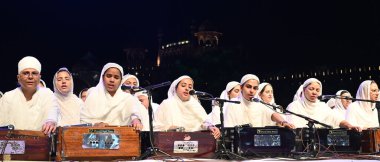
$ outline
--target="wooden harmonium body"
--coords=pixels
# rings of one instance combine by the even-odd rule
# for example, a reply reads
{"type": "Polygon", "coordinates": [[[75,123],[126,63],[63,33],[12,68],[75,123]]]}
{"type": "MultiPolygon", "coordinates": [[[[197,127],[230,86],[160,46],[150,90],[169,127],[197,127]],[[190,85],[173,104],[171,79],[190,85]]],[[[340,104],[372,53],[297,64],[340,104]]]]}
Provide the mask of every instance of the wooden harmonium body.
{"type": "Polygon", "coordinates": [[[194,132],[154,132],[154,146],[166,153],[172,156],[176,156],[190,158],[212,158],[215,156],[216,148],[216,141],[210,131],[198,131],[194,132]]]}
{"type": "Polygon", "coordinates": [[[57,140],[57,152],[56,161],[69,160],[127,160],[134,159],[140,155],[140,147],[139,132],[131,127],[125,126],[116,127],[112,126],[108,127],[75,126],[74,126],[69,127],[58,127],[57,140]]]}
{"type": "Polygon", "coordinates": [[[51,161],[51,138],[40,131],[18,130],[0,130],[0,151],[1,159],[5,161],[12,160],[17,160],[46,161],[51,161]]]}
{"type": "Polygon", "coordinates": [[[235,127],[233,140],[233,144],[234,152],[240,155],[245,156],[259,156],[263,155],[268,156],[274,156],[285,155],[289,154],[294,147],[295,140],[295,136],[293,131],[285,128],[275,127],[235,127]]]}
{"type": "Polygon", "coordinates": [[[312,134],[308,128],[298,128],[295,130],[296,134],[296,143],[295,152],[308,152],[311,144],[312,144],[311,140],[314,140],[316,150],[324,151],[352,153],[359,153],[361,145],[360,142],[361,138],[361,134],[352,130],[342,129],[312,129],[312,134]]]}
{"type": "Polygon", "coordinates": [[[359,153],[368,154],[379,154],[380,152],[380,128],[370,128],[370,129],[362,131],[361,148],[361,152],[359,153]]]}

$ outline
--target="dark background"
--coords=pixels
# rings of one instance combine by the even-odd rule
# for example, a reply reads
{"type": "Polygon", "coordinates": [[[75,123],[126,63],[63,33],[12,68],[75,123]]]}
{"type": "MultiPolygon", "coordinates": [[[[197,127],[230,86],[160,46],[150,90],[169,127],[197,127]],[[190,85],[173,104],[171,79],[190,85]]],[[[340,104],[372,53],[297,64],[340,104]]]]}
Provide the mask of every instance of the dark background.
{"type": "MultiPolygon", "coordinates": [[[[278,1],[270,0],[224,1],[178,0],[148,1],[144,0],[134,1],[102,1],[69,0],[65,1],[0,1],[0,67],[2,71],[0,82],[0,90],[4,92],[16,87],[17,63],[23,57],[29,55],[37,57],[42,64],[42,78],[51,89],[53,74],[62,66],[70,68],[74,65],[86,61],[91,54],[90,69],[100,71],[104,64],[108,62],[116,62],[124,66],[125,62],[124,48],[149,48],[149,59],[155,59],[158,50],[157,35],[160,30],[167,41],[180,39],[187,34],[192,23],[200,24],[206,20],[211,22],[222,35],[221,46],[250,52],[250,54],[238,55],[231,60],[223,60],[212,66],[225,66],[224,62],[229,61],[236,63],[232,68],[239,72],[232,76],[239,76],[224,81],[218,89],[213,88],[214,94],[219,94],[224,88],[228,80],[239,80],[245,73],[262,74],[271,74],[279,71],[289,71],[304,69],[317,69],[321,67],[355,65],[379,65],[379,35],[380,31],[379,18],[379,12],[380,2],[375,0],[349,1],[278,1]]],[[[294,94],[299,84],[298,82],[290,85],[289,94],[294,94]]],[[[202,81],[212,84],[216,81],[211,77],[203,76],[202,81]]],[[[205,73],[215,73],[215,67],[212,72],[207,66],[200,69],[205,73]]],[[[170,81],[174,80],[179,74],[165,74],[170,81]]],[[[359,82],[352,85],[351,93],[355,94],[359,82]]],[[[165,80],[150,80],[152,84],[165,80]]],[[[75,87],[75,93],[79,92],[81,87],[75,87]]],[[[165,99],[165,95],[154,98],[165,99]]],[[[288,94],[286,100],[293,98],[288,94]]],[[[182,74],[188,74],[185,69],[182,74]]],[[[335,93],[336,88],[330,91],[335,93]]]]}

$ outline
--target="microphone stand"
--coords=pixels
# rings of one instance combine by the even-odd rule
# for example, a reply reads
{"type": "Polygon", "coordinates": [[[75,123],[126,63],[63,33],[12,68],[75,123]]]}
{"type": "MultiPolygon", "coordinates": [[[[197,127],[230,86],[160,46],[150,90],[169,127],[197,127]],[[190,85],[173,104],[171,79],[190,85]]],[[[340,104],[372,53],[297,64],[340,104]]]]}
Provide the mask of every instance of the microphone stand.
{"type": "Polygon", "coordinates": [[[198,97],[201,99],[208,100],[212,100],[217,101],[220,109],[220,118],[221,126],[220,130],[221,134],[221,148],[218,147],[218,151],[216,153],[215,158],[218,159],[223,159],[223,157],[227,157],[229,160],[238,159],[246,160],[247,158],[241,156],[234,153],[233,153],[226,148],[225,143],[224,123],[224,119],[223,110],[224,102],[228,102],[238,104],[240,104],[240,101],[235,101],[227,100],[219,98],[206,98],[198,97]]]}
{"type": "Polygon", "coordinates": [[[157,88],[163,87],[171,84],[171,82],[169,81],[163,83],[145,87],[140,89],[146,90],[148,97],[149,104],[148,106],[149,124],[149,134],[150,146],[152,146],[147,148],[147,150],[138,158],[141,160],[145,159],[153,155],[156,155],[158,151],[159,152],[162,153],[168,156],[170,156],[170,155],[162,151],[157,147],[154,147],[154,143],[153,120],[153,116],[152,99],[152,95],[151,91],[157,88]]]}
{"type": "Polygon", "coordinates": [[[313,119],[303,115],[295,113],[286,109],[283,109],[284,114],[285,113],[288,113],[302,118],[308,122],[307,127],[308,125],[309,140],[305,140],[307,141],[308,150],[312,157],[316,157],[317,154],[315,146],[315,137],[313,127],[316,124],[322,125],[322,126],[330,129],[333,127],[329,125],[328,125],[313,119]]]}

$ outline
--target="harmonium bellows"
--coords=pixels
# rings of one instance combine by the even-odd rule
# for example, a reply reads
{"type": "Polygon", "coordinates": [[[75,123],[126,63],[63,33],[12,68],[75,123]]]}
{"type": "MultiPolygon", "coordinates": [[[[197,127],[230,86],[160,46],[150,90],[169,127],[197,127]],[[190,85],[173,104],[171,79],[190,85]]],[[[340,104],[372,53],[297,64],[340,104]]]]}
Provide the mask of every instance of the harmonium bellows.
{"type": "Polygon", "coordinates": [[[57,148],[57,154],[56,159],[57,161],[68,160],[128,160],[134,159],[140,155],[140,147],[139,132],[131,127],[125,126],[118,127],[58,127],[57,148]]]}
{"type": "Polygon", "coordinates": [[[361,152],[359,153],[366,154],[380,153],[380,129],[378,128],[370,128],[370,129],[362,131],[361,148],[361,152]]]}
{"type": "Polygon", "coordinates": [[[44,161],[48,161],[52,160],[51,154],[51,138],[40,131],[18,130],[0,130],[0,151],[1,159],[5,161],[12,160],[21,160],[44,161]]]}
{"type": "Polygon", "coordinates": [[[234,136],[234,145],[233,147],[235,152],[243,156],[259,156],[263,155],[268,156],[272,156],[285,155],[290,153],[294,146],[295,135],[293,131],[285,128],[275,127],[235,127],[234,136]]]}

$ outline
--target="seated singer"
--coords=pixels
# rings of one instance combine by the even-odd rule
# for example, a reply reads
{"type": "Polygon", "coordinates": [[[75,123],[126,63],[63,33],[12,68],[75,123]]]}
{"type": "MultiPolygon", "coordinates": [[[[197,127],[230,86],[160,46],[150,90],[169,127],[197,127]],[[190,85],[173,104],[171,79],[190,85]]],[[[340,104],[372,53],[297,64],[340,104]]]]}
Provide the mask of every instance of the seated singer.
{"type": "Polygon", "coordinates": [[[85,106],[81,113],[81,123],[91,123],[97,126],[117,125],[119,126],[132,125],[135,129],[140,130],[142,129],[142,125],[139,118],[139,108],[144,109],[140,102],[135,97],[128,93],[124,93],[121,89],[121,81],[123,74],[123,68],[119,65],[115,63],[107,63],[103,68],[100,76],[100,80],[96,87],[94,87],[88,90],[88,96],[85,102],[85,106]]]}
{"type": "MultiPolygon", "coordinates": [[[[340,127],[343,128],[352,129],[357,131],[361,131],[361,127],[353,126],[343,118],[332,110],[326,103],[320,101],[318,98],[322,93],[322,86],[321,82],[317,79],[313,78],[309,78],[300,86],[294,98],[294,101],[288,105],[287,110],[291,111],[291,112],[306,116],[310,118],[331,126],[334,128],[340,127]]],[[[300,117],[291,114],[287,114],[287,120],[292,123],[298,128],[307,127],[308,121],[300,117]]],[[[321,127],[321,125],[316,124],[315,127],[321,127]]]]}
{"type": "Polygon", "coordinates": [[[172,83],[169,89],[168,94],[168,98],[163,101],[160,105],[155,114],[154,119],[155,124],[154,126],[154,130],[159,131],[165,131],[182,127],[188,132],[203,130],[207,129],[211,131],[214,137],[216,138],[220,137],[220,133],[219,129],[212,125],[207,119],[207,114],[203,107],[197,99],[189,94],[189,91],[193,89],[194,82],[191,77],[187,76],[181,76],[172,83]]]}
{"type": "Polygon", "coordinates": [[[56,130],[58,111],[58,105],[53,93],[49,88],[41,88],[38,86],[41,76],[41,64],[35,57],[27,56],[19,61],[18,66],[18,72],[17,79],[20,86],[4,94],[0,101],[0,125],[14,125],[15,129],[26,130],[32,130],[37,131],[42,130],[46,135],[56,130]]]}
{"type": "Polygon", "coordinates": [[[280,114],[276,112],[269,105],[269,107],[261,103],[251,102],[257,92],[259,83],[259,78],[255,75],[251,74],[247,74],[242,77],[240,84],[241,84],[241,93],[239,96],[240,104],[229,104],[226,108],[224,116],[225,122],[225,127],[233,127],[241,125],[245,125],[248,124],[253,127],[263,127],[268,126],[267,122],[268,123],[273,121],[279,125],[288,128],[293,128],[294,126],[283,119],[280,114]]]}

